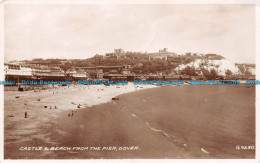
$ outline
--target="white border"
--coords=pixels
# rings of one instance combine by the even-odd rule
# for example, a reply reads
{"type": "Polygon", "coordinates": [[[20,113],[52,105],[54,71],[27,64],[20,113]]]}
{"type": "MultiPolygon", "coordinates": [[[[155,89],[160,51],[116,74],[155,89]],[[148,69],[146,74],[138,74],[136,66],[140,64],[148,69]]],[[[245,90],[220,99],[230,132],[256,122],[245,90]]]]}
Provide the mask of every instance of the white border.
{"type": "MultiPolygon", "coordinates": [[[[255,11],[256,28],[255,26],[256,37],[255,39],[256,39],[255,43],[256,51],[255,50],[256,54],[255,56],[256,62],[256,79],[260,79],[260,64],[259,66],[260,60],[260,40],[260,5],[257,5],[255,11]]],[[[260,147],[260,143],[259,139],[260,135],[260,121],[259,117],[260,113],[260,87],[258,86],[256,86],[256,147],[259,147],[260,147]]],[[[257,148],[256,149],[256,159],[259,160],[260,158],[260,150],[257,148]]]]}
{"type": "Polygon", "coordinates": [[[254,4],[260,4],[260,0],[4,0],[4,3],[7,4],[54,4],[69,4],[71,5],[76,4],[74,5],[81,4],[254,4]]]}
{"type": "MultiPolygon", "coordinates": [[[[4,74],[1,72],[4,72],[4,5],[0,4],[0,73],[0,81],[4,81],[4,74]]],[[[4,135],[4,126],[3,128],[4,122],[4,117],[3,119],[4,111],[4,86],[2,85],[0,85],[0,121],[1,119],[0,128],[0,133],[1,131],[0,138],[0,152],[1,162],[3,158],[3,153],[4,145],[3,147],[4,141],[3,137],[4,135]]]]}

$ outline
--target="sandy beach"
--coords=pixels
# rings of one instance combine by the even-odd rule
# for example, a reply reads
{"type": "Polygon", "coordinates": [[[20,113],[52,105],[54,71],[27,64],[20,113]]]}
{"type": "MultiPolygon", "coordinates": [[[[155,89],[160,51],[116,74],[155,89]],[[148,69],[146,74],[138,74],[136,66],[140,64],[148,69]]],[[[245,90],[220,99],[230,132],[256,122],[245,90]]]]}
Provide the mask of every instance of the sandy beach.
{"type": "Polygon", "coordinates": [[[74,86],[43,90],[39,92],[30,91],[22,92],[10,91],[5,93],[5,133],[4,142],[5,158],[21,159],[32,158],[126,158],[254,158],[254,150],[236,150],[236,145],[246,145],[255,146],[255,87],[239,86],[170,86],[164,87],[150,86],[135,87],[132,83],[127,86],[96,86],[74,86]],[[22,147],[107,147],[102,150],[21,150],[22,147]],[[24,111],[28,112],[29,118],[24,118],[24,111]],[[118,97],[120,100],[110,101],[112,97],[118,97]],[[15,117],[9,117],[12,113],[15,117]]]}

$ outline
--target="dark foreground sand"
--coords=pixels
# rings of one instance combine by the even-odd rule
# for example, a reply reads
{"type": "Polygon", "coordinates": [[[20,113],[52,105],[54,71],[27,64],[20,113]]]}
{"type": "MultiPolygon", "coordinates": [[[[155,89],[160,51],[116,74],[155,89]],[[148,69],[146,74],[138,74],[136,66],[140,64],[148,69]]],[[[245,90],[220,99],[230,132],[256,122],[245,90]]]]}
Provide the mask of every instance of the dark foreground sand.
{"type": "Polygon", "coordinates": [[[52,116],[52,118],[46,118],[46,121],[31,117],[18,122],[10,119],[5,114],[5,141],[4,154],[6,159],[46,158],[56,158],[60,159],[67,158],[145,158],[254,158],[255,154],[255,150],[241,150],[236,149],[236,145],[255,146],[255,87],[240,86],[189,86],[163,87],[144,90],[125,94],[118,97],[121,100],[74,111],[74,117],[67,117],[68,111],[57,111],[51,115],[42,113],[43,118],[47,116],[52,116]],[[102,147],[116,147],[117,151],[99,150],[41,150],[37,151],[19,150],[22,147],[102,147]],[[19,125],[29,125],[30,131],[19,131],[19,125]],[[135,150],[119,150],[120,147],[131,147],[135,150]],[[36,127],[31,131],[32,125],[36,127]]]}

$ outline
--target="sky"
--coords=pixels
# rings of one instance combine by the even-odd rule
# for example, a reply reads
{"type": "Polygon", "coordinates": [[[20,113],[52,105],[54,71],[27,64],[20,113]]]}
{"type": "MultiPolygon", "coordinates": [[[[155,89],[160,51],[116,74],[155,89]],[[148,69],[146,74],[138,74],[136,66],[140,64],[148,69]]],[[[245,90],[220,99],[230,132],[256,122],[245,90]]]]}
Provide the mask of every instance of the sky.
{"type": "Polygon", "coordinates": [[[168,51],[183,54],[187,52],[201,53],[205,54],[210,53],[214,53],[219,54],[236,63],[255,63],[255,14],[254,7],[249,5],[207,5],[147,4],[120,4],[116,5],[106,4],[102,5],[94,4],[68,5],[58,4],[53,5],[29,4],[6,4],[4,10],[4,20],[5,60],[20,60],[38,58],[84,59],[99,54],[111,53],[116,48],[121,48],[127,51],[157,52],[159,49],[168,48],[168,51]]]}

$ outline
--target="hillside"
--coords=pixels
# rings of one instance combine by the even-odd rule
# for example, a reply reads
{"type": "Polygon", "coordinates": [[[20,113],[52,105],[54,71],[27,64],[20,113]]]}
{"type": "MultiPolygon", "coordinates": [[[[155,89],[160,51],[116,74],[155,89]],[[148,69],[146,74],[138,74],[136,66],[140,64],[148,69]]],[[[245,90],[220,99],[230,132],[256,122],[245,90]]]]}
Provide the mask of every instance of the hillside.
{"type": "Polygon", "coordinates": [[[197,59],[187,64],[182,64],[177,67],[176,70],[177,71],[183,70],[188,67],[192,67],[196,69],[194,70],[200,71],[203,69],[210,71],[210,70],[214,69],[217,73],[217,75],[224,76],[225,76],[228,71],[232,73],[234,75],[240,75],[242,74],[238,67],[232,62],[226,59],[217,60],[209,59],[197,59]]]}
{"type": "Polygon", "coordinates": [[[128,52],[120,54],[112,53],[108,55],[96,55],[90,58],[86,59],[41,59],[41,58],[30,60],[26,60],[21,62],[27,65],[47,65],[50,67],[55,67],[57,66],[61,68],[65,71],[72,67],[84,67],[107,66],[130,65],[132,67],[131,71],[136,74],[162,74],[167,75],[178,74],[194,76],[201,75],[205,75],[205,73],[213,73],[217,76],[236,75],[255,75],[255,65],[251,64],[236,64],[226,59],[222,56],[217,54],[207,54],[187,53],[183,55],[178,55],[174,53],[163,53],[163,57],[161,54],[157,54],[157,57],[153,57],[152,52],[151,54],[145,53],[130,53],[128,52]]]}

